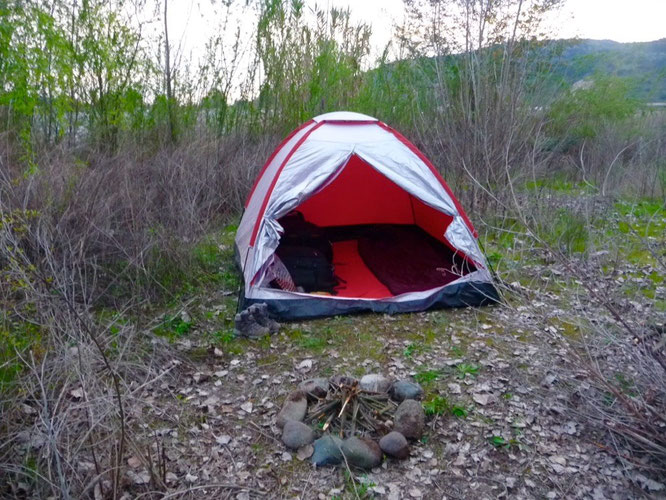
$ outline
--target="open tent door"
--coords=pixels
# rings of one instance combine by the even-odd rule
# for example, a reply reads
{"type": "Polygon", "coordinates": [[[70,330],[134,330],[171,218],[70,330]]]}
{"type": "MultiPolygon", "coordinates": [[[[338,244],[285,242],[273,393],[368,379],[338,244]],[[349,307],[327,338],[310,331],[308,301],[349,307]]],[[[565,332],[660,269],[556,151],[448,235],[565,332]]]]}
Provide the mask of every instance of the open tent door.
{"type": "MultiPolygon", "coordinates": [[[[386,298],[405,293],[428,290],[443,286],[475,270],[475,264],[461,252],[453,248],[444,236],[453,218],[426,205],[380,173],[357,155],[352,155],[343,167],[326,183],[295,209],[310,224],[316,227],[317,239],[322,233],[331,246],[333,272],[340,282],[331,293],[342,297],[359,298],[386,298]]],[[[291,241],[290,224],[285,224],[285,241],[291,241]]]]}
{"type": "Polygon", "coordinates": [[[237,234],[236,250],[245,281],[244,292],[246,302],[266,302],[275,315],[285,318],[309,317],[367,310],[393,312],[422,310],[435,306],[479,305],[497,300],[497,294],[475,239],[475,232],[459,204],[432,165],[407,140],[377,120],[352,113],[333,113],[317,117],[293,133],[269,159],[253,189],[237,234]]]}

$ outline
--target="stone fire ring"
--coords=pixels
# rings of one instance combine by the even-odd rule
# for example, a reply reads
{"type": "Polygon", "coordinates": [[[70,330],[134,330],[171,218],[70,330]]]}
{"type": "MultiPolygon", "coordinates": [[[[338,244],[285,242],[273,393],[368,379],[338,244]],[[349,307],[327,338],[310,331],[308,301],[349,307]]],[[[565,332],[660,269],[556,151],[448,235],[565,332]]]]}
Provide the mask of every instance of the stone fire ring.
{"type": "Polygon", "coordinates": [[[298,456],[303,459],[309,458],[317,467],[342,464],[359,469],[371,469],[380,465],[385,455],[397,459],[406,459],[409,455],[409,441],[419,440],[422,436],[425,423],[425,414],[420,400],[423,396],[423,389],[417,384],[408,380],[392,381],[380,374],[367,374],[360,379],[344,376],[336,376],[329,378],[311,378],[300,383],[298,389],[287,396],[276,420],[276,424],[282,431],[282,441],[289,449],[298,450],[298,456]]]}

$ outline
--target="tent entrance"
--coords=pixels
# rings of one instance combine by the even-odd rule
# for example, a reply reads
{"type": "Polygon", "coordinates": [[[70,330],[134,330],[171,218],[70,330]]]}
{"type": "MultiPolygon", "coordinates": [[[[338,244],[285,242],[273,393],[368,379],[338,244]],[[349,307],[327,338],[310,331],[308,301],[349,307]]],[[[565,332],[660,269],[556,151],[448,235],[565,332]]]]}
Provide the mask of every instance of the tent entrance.
{"type": "MultiPolygon", "coordinates": [[[[455,252],[416,225],[384,224],[367,224],[362,225],[321,228],[314,226],[311,240],[300,232],[296,235],[285,232],[276,253],[290,274],[294,289],[300,287],[299,291],[317,294],[356,298],[381,299],[412,292],[425,291],[443,286],[477,269],[461,254],[455,252]],[[316,279],[310,269],[321,264],[322,269],[328,267],[329,273],[315,272],[316,279]],[[315,283],[319,278],[320,286],[315,283]]],[[[284,288],[280,282],[270,278],[270,287],[284,288]]]]}
{"type": "MultiPolygon", "coordinates": [[[[453,249],[444,236],[452,218],[426,205],[384,176],[356,155],[352,155],[346,164],[331,181],[296,208],[302,223],[294,225],[283,218],[279,222],[286,229],[276,252],[295,279],[288,289],[353,298],[381,299],[411,292],[423,291],[441,287],[475,270],[474,264],[462,253],[453,249]],[[316,267],[315,275],[322,286],[312,285],[313,275],[302,276],[302,267],[316,267]],[[332,270],[329,277],[321,269],[324,257],[332,270]],[[299,283],[299,277],[305,282],[299,283]]],[[[284,284],[270,278],[270,287],[284,288],[284,284]]]]}

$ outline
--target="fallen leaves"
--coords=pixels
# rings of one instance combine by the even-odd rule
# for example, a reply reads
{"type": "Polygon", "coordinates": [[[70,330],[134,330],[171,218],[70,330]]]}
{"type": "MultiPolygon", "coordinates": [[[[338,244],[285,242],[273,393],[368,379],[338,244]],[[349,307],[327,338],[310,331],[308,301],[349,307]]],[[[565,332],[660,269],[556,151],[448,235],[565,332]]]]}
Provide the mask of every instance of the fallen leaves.
{"type": "Polygon", "coordinates": [[[308,372],[312,369],[313,365],[313,360],[311,359],[306,359],[302,361],[296,366],[297,370],[304,373],[308,372]]]}

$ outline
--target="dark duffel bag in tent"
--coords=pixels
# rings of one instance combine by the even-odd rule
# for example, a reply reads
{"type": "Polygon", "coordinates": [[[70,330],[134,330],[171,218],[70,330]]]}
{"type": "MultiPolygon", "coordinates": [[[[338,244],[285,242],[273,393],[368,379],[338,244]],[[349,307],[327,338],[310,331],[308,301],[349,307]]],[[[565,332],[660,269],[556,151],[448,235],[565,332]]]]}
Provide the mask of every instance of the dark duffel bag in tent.
{"type": "Polygon", "coordinates": [[[332,264],[325,254],[317,249],[306,246],[294,246],[281,244],[278,248],[276,252],[278,256],[288,270],[291,277],[295,285],[302,287],[305,292],[325,292],[335,294],[334,289],[339,283],[335,276],[332,264]]]}
{"type": "Polygon", "coordinates": [[[324,231],[320,227],[305,220],[304,216],[300,212],[294,211],[283,217],[279,221],[283,228],[284,232],[280,240],[280,245],[295,247],[307,247],[315,249],[321,252],[331,263],[333,255],[332,246],[324,231]]]}

